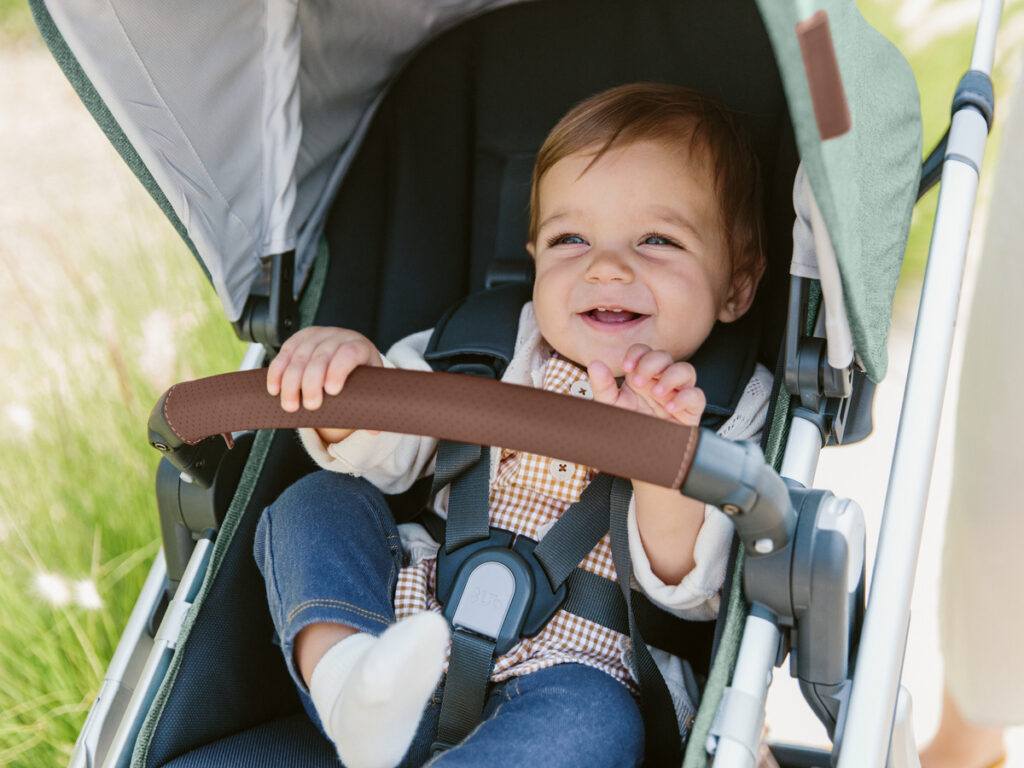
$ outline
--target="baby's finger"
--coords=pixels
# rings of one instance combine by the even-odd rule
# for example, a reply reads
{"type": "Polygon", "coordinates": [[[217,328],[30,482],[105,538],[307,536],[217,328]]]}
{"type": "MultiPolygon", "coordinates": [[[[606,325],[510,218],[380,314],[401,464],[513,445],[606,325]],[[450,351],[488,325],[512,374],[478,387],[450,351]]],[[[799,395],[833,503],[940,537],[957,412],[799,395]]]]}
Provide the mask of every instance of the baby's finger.
{"type": "Polygon", "coordinates": [[[609,367],[601,361],[594,361],[587,367],[593,398],[597,402],[608,404],[613,404],[618,394],[618,387],[609,367]]]}
{"type": "Polygon", "coordinates": [[[668,398],[672,396],[674,390],[695,386],[696,382],[696,371],[690,363],[678,362],[668,367],[662,372],[652,389],[653,394],[660,398],[668,398]]]}
{"type": "Polygon", "coordinates": [[[699,426],[701,417],[706,406],[706,399],[701,389],[694,387],[689,387],[679,392],[665,405],[665,409],[680,423],[691,426],[699,426]]]}
{"type": "Polygon", "coordinates": [[[286,366],[286,362],[282,357],[280,351],[276,357],[268,364],[266,385],[268,394],[276,397],[280,390],[280,381],[283,371],[286,366]]]}
{"type": "Polygon", "coordinates": [[[635,388],[645,387],[653,378],[657,377],[673,363],[672,357],[666,352],[662,350],[645,352],[637,362],[634,370],[630,377],[630,384],[635,388]]]}
{"type": "Polygon", "coordinates": [[[324,383],[324,390],[331,395],[336,395],[341,391],[351,371],[359,365],[371,363],[371,351],[369,346],[355,342],[347,342],[336,350],[331,358],[324,383]]]}
{"type": "Polygon", "coordinates": [[[322,404],[327,370],[336,349],[336,342],[325,340],[314,349],[303,371],[301,385],[303,407],[309,410],[317,410],[322,404]]]}
{"type": "Polygon", "coordinates": [[[637,363],[644,354],[651,351],[650,346],[643,344],[633,344],[627,349],[622,362],[623,371],[628,373],[634,369],[637,363]]]}
{"type": "Polygon", "coordinates": [[[294,351],[281,377],[280,391],[281,405],[286,412],[294,412],[299,409],[304,373],[314,351],[318,345],[318,340],[314,335],[306,338],[294,351]]]}
{"type": "Polygon", "coordinates": [[[332,330],[314,326],[299,330],[285,341],[278,353],[270,363],[268,367],[268,374],[267,383],[268,393],[275,397],[281,393],[283,375],[294,358],[297,351],[305,345],[311,344],[315,347],[324,331],[332,330]]]}
{"type": "Polygon", "coordinates": [[[270,363],[267,372],[267,390],[270,395],[276,397],[281,391],[282,381],[283,375],[291,360],[294,352],[295,346],[289,347],[286,341],[286,343],[270,363]]]}

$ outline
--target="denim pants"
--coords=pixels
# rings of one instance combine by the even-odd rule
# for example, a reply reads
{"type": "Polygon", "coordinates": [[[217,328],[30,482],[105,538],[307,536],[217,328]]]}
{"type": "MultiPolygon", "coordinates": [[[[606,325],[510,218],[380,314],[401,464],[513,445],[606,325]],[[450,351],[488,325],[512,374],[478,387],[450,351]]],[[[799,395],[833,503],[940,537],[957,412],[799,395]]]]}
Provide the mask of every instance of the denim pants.
{"type": "MultiPolygon", "coordinates": [[[[403,558],[397,527],[381,493],[366,480],[322,470],[300,480],[264,511],[256,531],[255,557],[266,583],[269,606],[287,666],[297,686],[304,706],[315,724],[323,730],[293,659],[294,637],[307,625],[319,622],[340,623],[377,636],[395,620],[391,601],[403,558]]],[[[417,732],[402,765],[461,766],[633,766],[642,763],[644,730],[638,706],[626,687],[605,672],[580,664],[561,664],[491,685],[481,723],[460,745],[431,758],[430,747],[435,739],[444,681],[429,700],[417,732]]]]}

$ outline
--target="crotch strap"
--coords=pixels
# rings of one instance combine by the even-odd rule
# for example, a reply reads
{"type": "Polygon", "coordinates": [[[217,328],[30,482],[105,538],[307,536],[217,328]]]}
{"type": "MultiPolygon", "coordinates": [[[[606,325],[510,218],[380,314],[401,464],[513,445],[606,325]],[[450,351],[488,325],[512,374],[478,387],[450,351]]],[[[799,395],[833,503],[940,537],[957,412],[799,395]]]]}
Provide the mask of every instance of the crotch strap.
{"type": "Polygon", "coordinates": [[[600,474],[559,518],[540,543],[507,531],[489,528],[489,452],[479,447],[443,442],[438,447],[434,492],[451,482],[444,547],[438,553],[437,594],[452,628],[452,647],[434,751],[447,749],[463,740],[480,721],[495,660],[522,638],[537,635],[560,608],[629,636],[634,644],[633,667],[641,686],[641,705],[648,727],[648,752],[653,764],[668,763],[659,756],[678,756],[680,740],[671,699],[629,609],[631,565],[625,535],[630,489],[629,482],[600,474]],[[577,566],[610,529],[619,584],[577,566]],[[610,513],[620,519],[610,524],[610,513]]]}
{"type": "Polygon", "coordinates": [[[460,742],[480,721],[494,661],[523,638],[538,634],[560,608],[628,635],[629,625],[625,602],[615,582],[577,567],[608,530],[608,503],[612,478],[601,474],[583,492],[579,500],[565,511],[541,542],[489,527],[489,452],[485,448],[442,441],[438,448],[433,491],[451,483],[443,547],[439,550],[437,570],[437,596],[452,627],[452,649],[434,750],[446,749],[460,742]]]}

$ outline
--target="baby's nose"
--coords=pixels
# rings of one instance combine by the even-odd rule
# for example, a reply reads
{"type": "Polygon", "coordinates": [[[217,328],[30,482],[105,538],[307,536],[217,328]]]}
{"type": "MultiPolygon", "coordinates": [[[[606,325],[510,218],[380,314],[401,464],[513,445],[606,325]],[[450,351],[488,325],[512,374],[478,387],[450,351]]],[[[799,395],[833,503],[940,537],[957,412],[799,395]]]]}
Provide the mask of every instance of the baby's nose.
{"type": "Polygon", "coordinates": [[[587,270],[587,279],[598,282],[631,282],[634,277],[634,272],[628,255],[615,248],[604,248],[592,252],[591,260],[587,270]]]}

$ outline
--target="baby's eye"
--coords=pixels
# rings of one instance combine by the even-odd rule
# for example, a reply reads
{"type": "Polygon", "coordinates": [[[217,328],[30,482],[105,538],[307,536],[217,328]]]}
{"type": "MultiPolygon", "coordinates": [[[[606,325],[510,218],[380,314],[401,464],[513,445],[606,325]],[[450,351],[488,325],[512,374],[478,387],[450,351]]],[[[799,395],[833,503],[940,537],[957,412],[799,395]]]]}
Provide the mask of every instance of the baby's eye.
{"type": "Polygon", "coordinates": [[[662,235],[652,233],[645,236],[643,240],[643,244],[648,245],[666,245],[679,247],[678,243],[670,238],[662,235]]]}
{"type": "Polygon", "coordinates": [[[549,247],[552,246],[565,244],[566,245],[577,245],[586,244],[586,241],[580,235],[569,233],[565,233],[554,236],[548,242],[549,247]]]}

